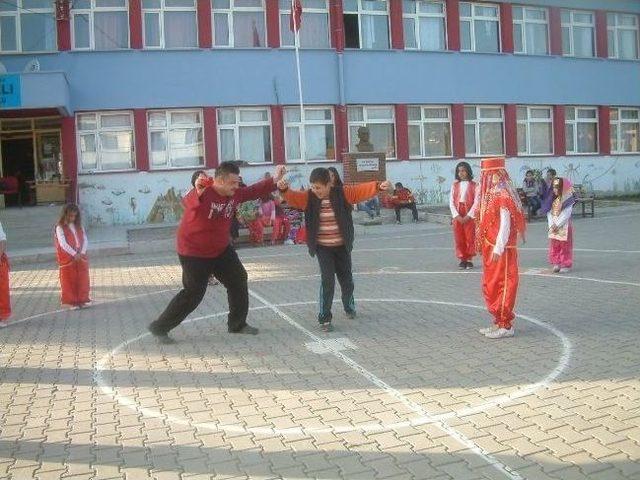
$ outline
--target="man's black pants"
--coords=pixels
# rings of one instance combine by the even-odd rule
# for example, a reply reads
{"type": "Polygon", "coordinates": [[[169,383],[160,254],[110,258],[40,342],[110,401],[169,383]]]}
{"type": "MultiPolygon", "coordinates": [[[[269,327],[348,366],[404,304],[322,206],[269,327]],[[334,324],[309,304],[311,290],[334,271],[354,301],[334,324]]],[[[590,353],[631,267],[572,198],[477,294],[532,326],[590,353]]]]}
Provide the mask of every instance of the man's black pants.
{"type": "Polygon", "coordinates": [[[245,269],[233,248],[229,246],[221,255],[215,258],[204,258],[178,255],[182,268],[182,274],[183,288],[171,301],[159,318],[150,324],[150,330],[156,334],[165,334],[177,326],[201,303],[207,288],[209,276],[213,274],[227,290],[229,307],[228,322],[229,331],[239,331],[246,325],[249,303],[248,294],[247,273],[245,269]]]}

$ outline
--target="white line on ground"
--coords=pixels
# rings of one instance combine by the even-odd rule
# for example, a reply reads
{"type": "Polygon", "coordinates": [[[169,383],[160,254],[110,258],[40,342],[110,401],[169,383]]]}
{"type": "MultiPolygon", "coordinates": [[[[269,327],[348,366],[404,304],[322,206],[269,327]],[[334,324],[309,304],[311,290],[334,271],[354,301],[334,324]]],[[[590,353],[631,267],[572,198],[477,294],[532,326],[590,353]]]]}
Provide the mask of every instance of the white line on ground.
{"type": "MultiPolygon", "coordinates": [[[[108,360],[127,346],[149,335],[146,333],[125,341],[103,356],[97,363],[94,377],[97,384],[103,392],[123,405],[144,415],[167,420],[176,423],[214,431],[249,432],[256,434],[305,435],[316,433],[332,432],[337,434],[352,431],[373,431],[394,430],[418,425],[433,424],[437,426],[467,447],[473,452],[481,456],[496,468],[510,478],[517,479],[522,478],[514,471],[498,461],[474,443],[445,423],[448,419],[459,418],[481,412],[499,405],[503,405],[532,394],[547,386],[557,378],[568,365],[571,353],[571,343],[563,333],[551,325],[520,313],[516,316],[548,330],[562,341],[563,349],[562,355],[554,370],[538,382],[525,386],[510,394],[497,397],[488,402],[472,407],[467,407],[455,412],[435,415],[430,415],[419,405],[411,401],[376,377],[373,383],[377,386],[386,390],[390,388],[403,398],[392,395],[420,416],[406,421],[383,425],[374,423],[352,427],[311,428],[299,427],[284,429],[276,429],[264,427],[247,428],[237,425],[228,425],[217,423],[195,423],[137,405],[131,398],[119,396],[116,391],[104,382],[101,372],[107,369],[106,364],[108,360]]],[[[336,350],[335,346],[316,335],[300,325],[280,309],[280,307],[317,304],[313,301],[284,303],[278,305],[268,304],[251,308],[252,311],[270,309],[286,321],[342,360],[351,368],[372,381],[366,374],[373,375],[350,358],[336,350]]],[[[415,299],[357,299],[358,302],[403,302],[457,306],[484,310],[483,306],[415,299]]],[[[191,323],[199,320],[227,315],[228,311],[189,319],[185,323],[191,323]]],[[[257,293],[250,292],[257,300],[264,300],[257,293]]]]}

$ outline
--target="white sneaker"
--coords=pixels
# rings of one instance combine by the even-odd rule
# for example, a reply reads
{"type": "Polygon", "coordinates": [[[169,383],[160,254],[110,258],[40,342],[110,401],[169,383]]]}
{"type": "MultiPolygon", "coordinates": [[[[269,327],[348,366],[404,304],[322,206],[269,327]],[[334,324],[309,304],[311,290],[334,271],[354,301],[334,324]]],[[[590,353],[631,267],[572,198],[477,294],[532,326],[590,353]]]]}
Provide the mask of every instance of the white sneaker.
{"type": "Polygon", "coordinates": [[[515,331],[513,327],[511,329],[499,328],[490,332],[488,332],[485,336],[486,338],[495,339],[513,337],[515,333],[515,331]]]}
{"type": "Polygon", "coordinates": [[[559,273],[561,270],[559,266],[558,265],[554,265],[552,270],[554,274],[555,273],[559,273]]]}
{"type": "Polygon", "coordinates": [[[478,331],[478,332],[483,335],[487,335],[486,334],[498,329],[498,327],[494,324],[490,325],[492,326],[481,328],[478,331]]]}
{"type": "Polygon", "coordinates": [[[6,320],[0,320],[0,328],[3,328],[8,326],[8,321],[6,320]]]}
{"type": "Polygon", "coordinates": [[[559,273],[568,273],[572,270],[569,268],[564,267],[559,269],[559,273]]]}
{"type": "Polygon", "coordinates": [[[70,310],[80,310],[81,308],[81,306],[79,305],[75,305],[70,307],[70,310]]]}

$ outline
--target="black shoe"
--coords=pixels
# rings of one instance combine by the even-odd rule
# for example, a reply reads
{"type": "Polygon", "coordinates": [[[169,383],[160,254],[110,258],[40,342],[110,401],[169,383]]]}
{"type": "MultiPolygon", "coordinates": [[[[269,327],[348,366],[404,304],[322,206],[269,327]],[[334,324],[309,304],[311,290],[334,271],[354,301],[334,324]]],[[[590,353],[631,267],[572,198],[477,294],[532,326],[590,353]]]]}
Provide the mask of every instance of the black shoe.
{"type": "Polygon", "coordinates": [[[355,310],[350,310],[352,311],[345,311],[347,318],[351,319],[355,319],[357,315],[355,310]]]}
{"type": "Polygon", "coordinates": [[[148,329],[151,334],[158,343],[166,345],[169,345],[177,343],[175,340],[168,336],[168,334],[155,331],[150,325],[148,329]]]}
{"type": "Polygon", "coordinates": [[[459,264],[459,268],[463,270],[466,269],[467,265],[467,262],[465,261],[461,261],[459,264]]]}
{"type": "Polygon", "coordinates": [[[246,324],[242,328],[238,330],[234,330],[228,329],[229,334],[230,333],[239,334],[245,334],[256,335],[259,333],[259,329],[246,324]]]}
{"type": "Polygon", "coordinates": [[[323,323],[320,323],[320,327],[321,331],[327,333],[333,331],[333,327],[331,322],[327,322],[323,323]]]}
{"type": "Polygon", "coordinates": [[[469,261],[467,261],[466,264],[466,269],[473,269],[474,267],[473,263],[469,261]]]}

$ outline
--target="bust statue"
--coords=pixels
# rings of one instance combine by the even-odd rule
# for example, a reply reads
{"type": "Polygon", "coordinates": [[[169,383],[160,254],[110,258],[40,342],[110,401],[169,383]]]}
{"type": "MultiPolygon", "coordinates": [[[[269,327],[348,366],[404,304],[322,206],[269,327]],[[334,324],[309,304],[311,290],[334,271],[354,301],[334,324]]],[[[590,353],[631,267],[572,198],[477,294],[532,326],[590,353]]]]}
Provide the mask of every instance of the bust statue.
{"type": "Polygon", "coordinates": [[[369,141],[370,135],[369,128],[364,126],[358,128],[357,134],[358,134],[359,141],[356,145],[358,152],[373,152],[374,150],[373,144],[369,141]]]}

